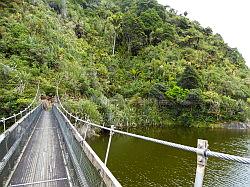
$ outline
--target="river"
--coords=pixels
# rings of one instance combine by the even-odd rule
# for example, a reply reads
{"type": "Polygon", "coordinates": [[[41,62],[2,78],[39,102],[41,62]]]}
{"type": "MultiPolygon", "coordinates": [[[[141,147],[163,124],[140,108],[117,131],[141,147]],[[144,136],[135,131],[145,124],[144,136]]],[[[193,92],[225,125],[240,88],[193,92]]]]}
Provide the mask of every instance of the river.
{"type": "MultiPolygon", "coordinates": [[[[129,137],[122,135],[115,134],[113,137],[108,162],[108,167],[122,185],[128,187],[146,187],[175,186],[192,186],[195,177],[196,165],[196,154],[183,151],[138,139],[129,137]]],[[[250,130],[210,129],[184,128],[155,128],[136,129],[130,129],[129,132],[169,141],[179,143],[196,147],[198,137],[199,138],[208,140],[210,150],[231,154],[250,157],[250,130]]],[[[215,158],[208,158],[204,180],[204,186],[210,187],[214,186],[227,187],[231,186],[238,187],[250,187],[250,165],[246,165],[233,162],[220,160],[215,158]]],[[[104,160],[108,139],[108,134],[95,137],[88,140],[88,142],[102,160],[104,160]]]]}

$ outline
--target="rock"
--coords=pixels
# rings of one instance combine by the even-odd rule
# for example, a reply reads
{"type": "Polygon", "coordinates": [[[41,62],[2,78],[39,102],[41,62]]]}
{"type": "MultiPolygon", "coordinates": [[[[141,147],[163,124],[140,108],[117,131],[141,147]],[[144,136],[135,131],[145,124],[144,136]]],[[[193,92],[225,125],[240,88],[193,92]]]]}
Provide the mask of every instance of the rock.
{"type": "Polygon", "coordinates": [[[250,129],[250,123],[248,122],[245,123],[241,122],[231,122],[229,123],[224,123],[220,125],[224,128],[231,129],[250,129]]]}
{"type": "MultiPolygon", "coordinates": [[[[95,128],[90,127],[88,130],[87,134],[87,138],[89,138],[94,136],[98,136],[100,135],[96,132],[99,131],[95,128]]],[[[86,125],[80,125],[82,126],[77,126],[77,129],[78,131],[81,135],[83,138],[85,135],[85,134],[87,127],[86,125]]]]}

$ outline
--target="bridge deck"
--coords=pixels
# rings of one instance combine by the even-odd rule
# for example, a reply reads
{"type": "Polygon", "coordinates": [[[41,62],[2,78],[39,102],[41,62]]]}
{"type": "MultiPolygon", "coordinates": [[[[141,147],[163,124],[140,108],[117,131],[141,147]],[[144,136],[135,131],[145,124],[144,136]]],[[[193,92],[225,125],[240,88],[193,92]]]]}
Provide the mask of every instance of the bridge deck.
{"type": "Polygon", "coordinates": [[[67,174],[60,145],[58,131],[58,125],[51,111],[43,111],[38,121],[34,131],[26,148],[16,168],[10,181],[10,186],[23,186],[46,187],[50,186],[61,187],[66,187],[70,186],[68,180],[67,174]]]}

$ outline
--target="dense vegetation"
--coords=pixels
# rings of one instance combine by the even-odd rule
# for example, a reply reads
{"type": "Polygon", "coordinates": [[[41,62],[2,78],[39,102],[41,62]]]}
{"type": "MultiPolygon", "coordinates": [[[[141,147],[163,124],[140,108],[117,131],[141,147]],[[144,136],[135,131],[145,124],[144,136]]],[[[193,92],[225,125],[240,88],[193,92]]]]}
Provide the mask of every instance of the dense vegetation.
{"type": "Polygon", "coordinates": [[[39,80],[44,94],[55,94],[56,85],[59,84],[59,91],[64,100],[64,104],[79,116],[89,116],[93,121],[106,124],[133,125],[165,125],[206,126],[216,123],[236,121],[246,121],[249,116],[250,90],[250,72],[238,50],[227,45],[219,34],[214,34],[210,28],[204,28],[197,22],[192,22],[186,17],[187,12],[179,16],[175,10],[167,6],[159,5],[156,0],[33,0],[0,0],[0,105],[1,116],[7,116],[28,105],[35,93],[37,83],[39,80]]]}

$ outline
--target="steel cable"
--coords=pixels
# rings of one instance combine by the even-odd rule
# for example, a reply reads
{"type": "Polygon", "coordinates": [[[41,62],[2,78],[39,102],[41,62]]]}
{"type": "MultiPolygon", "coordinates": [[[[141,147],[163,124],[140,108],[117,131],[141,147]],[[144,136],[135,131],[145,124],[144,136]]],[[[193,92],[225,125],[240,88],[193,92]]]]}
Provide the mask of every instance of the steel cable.
{"type": "Polygon", "coordinates": [[[16,118],[16,116],[21,115],[25,112],[30,109],[36,100],[38,96],[39,92],[39,83],[36,91],[36,94],[34,98],[30,104],[27,106],[29,107],[27,107],[23,110],[19,111],[19,113],[13,115],[6,118],[2,118],[0,121],[0,124],[2,121],[2,124],[5,120],[5,122],[11,119],[16,118]]]}
{"type": "Polygon", "coordinates": [[[184,145],[166,141],[158,139],[148,137],[131,133],[118,130],[112,130],[111,128],[95,124],[85,120],[79,118],[75,116],[65,109],[60,100],[58,92],[58,88],[57,90],[57,96],[58,102],[60,106],[64,111],[67,114],[76,120],[79,121],[83,122],[85,124],[91,125],[91,126],[103,129],[128,136],[141,139],[152,142],[160,144],[179,149],[187,151],[196,153],[202,155],[206,157],[215,157],[220,159],[233,161],[245,164],[250,164],[250,158],[237,156],[223,153],[207,150],[202,149],[184,145]]]}

